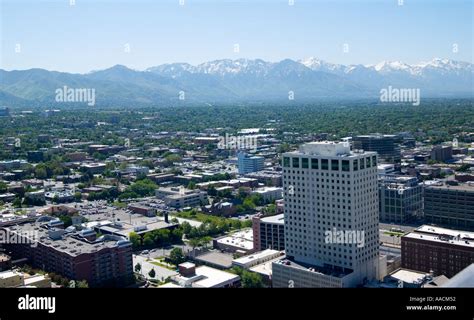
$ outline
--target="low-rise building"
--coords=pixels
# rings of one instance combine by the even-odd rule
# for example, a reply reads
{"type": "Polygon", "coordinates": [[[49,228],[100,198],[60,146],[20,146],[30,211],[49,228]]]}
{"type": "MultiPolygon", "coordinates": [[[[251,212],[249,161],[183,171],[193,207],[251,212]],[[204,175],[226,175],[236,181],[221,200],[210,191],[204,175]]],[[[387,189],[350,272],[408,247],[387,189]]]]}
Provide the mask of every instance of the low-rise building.
{"type": "Polygon", "coordinates": [[[240,284],[240,278],[238,275],[216,269],[206,266],[202,266],[196,267],[196,265],[187,261],[178,266],[180,274],[171,278],[172,282],[182,287],[203,288],[221,288],[238,287],[240,284]]]}
{"type": "Polygon", "coordinates": [[[424,187],[424,215],[427,223],[433,224],[450,228],[470,231],[474,230],[474,184],[465,184],[451,185],[439,183],[424,187]]]}
{"type": "Polygon", "coordinates": [[[245,175],[245,177],[250,178],[257,179],[259,183],[262,183],[268,186],[281,187],[282,185],[282,176],[281,172],[267,170],[263,170],[263,171],[252,172],[245,175]]]}
{"type": "Polygon", "coordinates": [[[65,190],[67,191],[53,191],[45,192],[44,196],[46,200],[51,201],[57,203],[65,203],[72,202],[75,200],[74,193],[71,191],[65,190]]]}
{"type": "Polygon", "coordinates": [[[202,207],[203,212],[207,213],[208,214],[222,216],[229,216],[233,215],[237,212],[237,208],[230,202],[220,201],[222,202],[215,203],[208,205],[202,207]]]}
{"type": "Polygon", "coordinates": [[[262,188],[258,188],[252,191],[251,193],[260,195],[265,202],[267,203],[275,201],[283,198],[283,189],[278,187],[264,187],[262,188]]]}
{"type": "Polygon", "coordinates": [[[207,203],[207,193],[200,190],[192,190],[180,187],[172,187],[168,188],[160,188],[156,190],[156,197],[164,201],[166,205],[176,208],[192,207],[202,205],[207,203]]]}
{"type": "Polygon", "coordinates": [[[254,249],[257,251],[268,249],[272,249],[282,251],[285,249],[284,224],[284,214],[280,214],[266,217],[256,216],[255,215],[252,219],[253,239],[254,243],[254,249]]]}
{"type": "Polygon", "coordinates": [[[213,247],[224,251],[231,252],[242,255],[248,254],[254,251],[253,238],[253,232],[250,228],[245,230],[242,230],[229,235],[224,236],[213,240],[213,247]]]}
{"type": "Polygon", "coordinates": [[[277,250],[267,249],[262,251],[253,253],[253,254],[241,257],[233,260],[232,265],[246,269],[250,269],[250,268],[263,263],[274,259],[279,257],[283,254],[277,250]]]}
{"type": "Polygon", "coordinates": [[[128,205],[128,209],[134,213],[140,214],[145,216],[150,217],[156,216],[156,209],[145,204],[137,203],[133,203],[128,205]]]}
{"type": "Polygon", "coordinates": [[[424,225],[401,237],[402,267],[404,268],[429,273],[433,273],[433,275],[444,275],[450,278],[474,262],[474,233],[424,225]]]}
{"type": "Polygon", "coordinates": [[[104,163],[86,163],[81,165],[81,169],[90,174],[99,174],[104,172],[106,168],[106,164],[104,163]]]}
{"type": "Polygon", "coordinates": [[[132,247],[130,242],[123,237],[107,235],[96,238],[95,232],[76,231],[74,227],[62,229],[62,222],[45,216],[34,222],[2,228],[7,232],[23,240],[13,244],[5,244],[6,249],[12,252],[12,259],[25,258],[32,267],[44,269],[45,271],[59,274],[71,280],[86,280],[90,286],[111,286],[130,283],[133,274],[132,257],[132,247]]]}

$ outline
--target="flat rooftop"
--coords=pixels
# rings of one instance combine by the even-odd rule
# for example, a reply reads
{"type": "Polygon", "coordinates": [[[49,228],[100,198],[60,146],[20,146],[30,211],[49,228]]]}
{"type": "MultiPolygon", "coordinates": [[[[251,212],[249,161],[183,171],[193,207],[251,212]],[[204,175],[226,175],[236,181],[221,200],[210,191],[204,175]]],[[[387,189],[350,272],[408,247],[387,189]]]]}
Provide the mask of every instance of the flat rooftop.
{"type": "Polygon", "coordinates": [[[338,278],[342,278],[348,275],[354,271],[350,269],[333,269],[321,267],[320,266],[310,265],[294,261],[287,258],[279,259],[273,263],[285,265],[297,269],[304,270],[321,274],[338,278]]]}
{"type": "Polygon", "coordinates": [[[251,271],[270,277],[272,274],[272,263],[282,259],[279,257],[277,258],[276,258],[254,266],[249,269],[251,271]]]}
{"type": "Polygon", "coordinates": [[[319,156],[331,158],[344,157],[351,157],[356,158],[362,155],[368,156],[369,155],[376,155],[376,152],[361,152],[351,151],[349,143],[343,142],[324,141],[322,142],[312,142],[301,145],[298,151],[284,153],[284,156],[319,156]]]}
{"type": "Polygon", "coordinates": [[[84,214],[82,215],[91,221],[84,224],[84,226],[91,228],[96,227],[109,233],[113,233],[127,238],[132,231],[140,234],[159,229],[170,228],[177,225],[177,223],[165,222],[163,217],[155,216],[151,217],[143,216],[143,215],[113,208],[109,207],[100,210],[97,214],[94,210],[92,214],[84,214]]]}
{"type": "Polygon", "coordinates": [[[284,214],[277,214],[279,215],[275,215],[261,218],[261,222],[272,224],[279,224],[283,225],[284,223],[284,214]]]}
{"type": "Polygon", "coordinates": [[[233,255],[228,253],[223,253],[219,251],[211,251],[206,253],[205,253],[196,257],[195,260],[202,263],[212,265],[223,268],[228,268],[232,267],[233,255]]]}
{"type": "Polygon", "coordinates": [[[15,276],[22,276],[23,274],[13,270],[10,270],[6,271],[0,272],[0,279],[6,279],[15,276]]]}
{"type": "Polygon", "coordinates": [[[196,269],[196,275],[204,277],[202,279],[195,282],[193,282],[192,286],[195,287],[209,288],[223,286],[221,285],[232,283],[237,281],[241,278],[239,276],[231,273],[212,268],[205,266],[201,266],[196,269]]]}
{"type": "Polygon", "coordinates": [[[389,275],[391,276],[391,277],[402,281],[408,283],[419,283],[423,282],[423,279],[429,274],[417,271],[410,270],[406,269],[400,269],[389,275]]]}
{"type": "Polygon", "coordinates": [[[245,265],[252,262],[257,261],[268,258],[269,257],[276,256],[280,256],[280,251],[269,249],[268,249],[252,254],[235,259],[233,262],[243,265],[245,265]]]}
{"type": "Polygon", "coordinates": [[[248,230],[240,231],[236,232],[231,235],[223,237],[218,239],[217,242],[224,245],[227,245],[243,249],[248,251],[253,249],[253,230],[251,229],[246,229],[248,230]]]}
{"type": "Polygon", "coordinates": [[[474,232],[470,232],[458,230],[444,228],[431,226],[427,225],[422,225],[422,226],[407,234],[402,237],[403,238],[417,239],[442,243],[447,243],[451,244],[470,248],[474,248],[474,232]]]}
{"type": "Polygon", "coordinates": [[[449,190],[458,191],[464,191],[473,192],[474,194],[474,184],[466,183],[461,183],[463,184],[455,185],[449,185],[445,184],[439,185],[435,185],[435,184],[425,187],[427,189],[449,190]]]}
{"type": "Polygon", "coordinates": [[[65,233],[58,240],[53,240],[48,233],[49,229],[42,227],[43,223],[37,222],[25,223],[20,225],[12,226],[5,228],[10,232],[19,234],[28,239],[33,243],[40,243],[44,246],[52,248],[57,251],[62,252],[71,256],[77,256],[88,253],[93,253],[104,249],[117,247],[119,240],[111,240],[104,237],[103,241],[89,242],[73,237],[73,235],[77,235],[77,232],[65,233]]]}

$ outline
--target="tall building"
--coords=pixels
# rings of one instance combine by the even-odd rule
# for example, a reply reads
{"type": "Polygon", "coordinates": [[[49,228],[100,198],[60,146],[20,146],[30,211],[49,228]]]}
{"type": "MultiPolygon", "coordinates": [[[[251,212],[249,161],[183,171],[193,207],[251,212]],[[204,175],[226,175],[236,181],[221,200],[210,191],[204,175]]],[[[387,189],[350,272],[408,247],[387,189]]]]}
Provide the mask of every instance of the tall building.
{"type": "Polygon", "coordinates": [[[273,273],[272,278],[274,287],[354,287],[376,278],[378,262],[378,224],[379,220],[378,209],[377,158],[376,152],[351,151],[348,143],[321,142],[313,142],[301,146],[298,152],[283,153],[283,180],[285,203],[284,211],[286,259],[273,263],[273,273]]]}
{"type": "Polygon", "coordinates": [[[474,233],[423,225],[412,232],[404,235],[401,239],[402,267],[407,269],[425,272],[433,272],[434,276],[444,275],[450,278],[474,262],[474,233]]]}
{"type": "Polygon", "coordinates": [[[470,184],[460,184],[458,185],[432,185],[424,187],[424,215],[427,223],[429,223],[456,229],[474,231],[474,185],[470,184]]]}
{"type": "Polygon", "coordinates": [[[453,154],[453,150],[452,146],[447,146],[437,145],[439,146],[434,146],[431,151],[430,157],[431,159],[436,161],[445,162],[452,159],[453,154]]]}
{"type": "Polygon", "coordinates": [[[399,163],[401,160],[401,153],[400,148],[397,142],[397,137],[394,135],[361,135],[353,137],[353,150],[362,150],[366,151],[377,152],[379,160],[386,163],[399,163]]]}
{"type": "Polygon", "coordinates": [[[264,169],[264,158],[259,156],[250,156],[246,153],[240,152],[238,155],[238,170],[239,174],[248,174],[248,173],[260,171],[264,169]]]}
{"type": "Polygon", "coordinates": [[[423,190],[422,186],[416,177],[402,176],[386,175],[379,178],[379,190],[380,220],[384,222],[402,224],[422,217],[422,213],[423,199],[422,201],[423,190]]]}

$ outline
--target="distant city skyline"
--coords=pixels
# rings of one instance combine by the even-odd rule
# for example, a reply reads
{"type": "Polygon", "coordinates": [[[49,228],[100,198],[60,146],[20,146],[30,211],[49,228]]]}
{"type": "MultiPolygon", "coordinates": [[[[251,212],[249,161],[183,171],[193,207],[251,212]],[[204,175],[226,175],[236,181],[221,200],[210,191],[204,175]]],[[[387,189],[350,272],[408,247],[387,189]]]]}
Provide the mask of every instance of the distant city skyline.
{"type": "Polygon", "coordinates": [[[185,62],[194,65],[213,60],[228,59],[259,59],[275,62],[287,59],[297,60],[313,57],[335,64],[376,64],[382,61],[399,61],[412,64],[439,58],[473,62],[473,34],[472,15],[473,5],[471,1],[423,0],[403,0],[403,5],[398,5],[398,0],[312,1],[295,0],[291,6],[288,0],[195,1],[185,0],[182,6],[179,0],[166,0],[155,3],[143,0],[114,2],[110,0],[78,0],[71,6],[68,0],[57,1],[1,0],[1,44],[0,69],[21,70],[34,68],[77,73],[85,73],[119,64],[139,70],[167,63],[185,62]]]}

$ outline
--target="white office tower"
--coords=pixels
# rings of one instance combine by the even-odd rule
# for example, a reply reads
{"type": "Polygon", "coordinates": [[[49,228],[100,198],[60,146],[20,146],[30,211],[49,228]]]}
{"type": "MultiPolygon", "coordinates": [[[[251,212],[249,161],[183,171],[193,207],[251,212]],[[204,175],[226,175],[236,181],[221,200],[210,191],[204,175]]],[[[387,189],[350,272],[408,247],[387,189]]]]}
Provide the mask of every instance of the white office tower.
{"type": "Polygon", "coordinates": [[[283,173],[286,259],[273,263],[272,281],[274,287],[354,287],[377,278],[379,244],[378,229],[379,218],[378,212],[377,156],[376,152],[351,151],[348,142],[313,142],[301,146],[298,152],[283,153],[283,173]]]}

